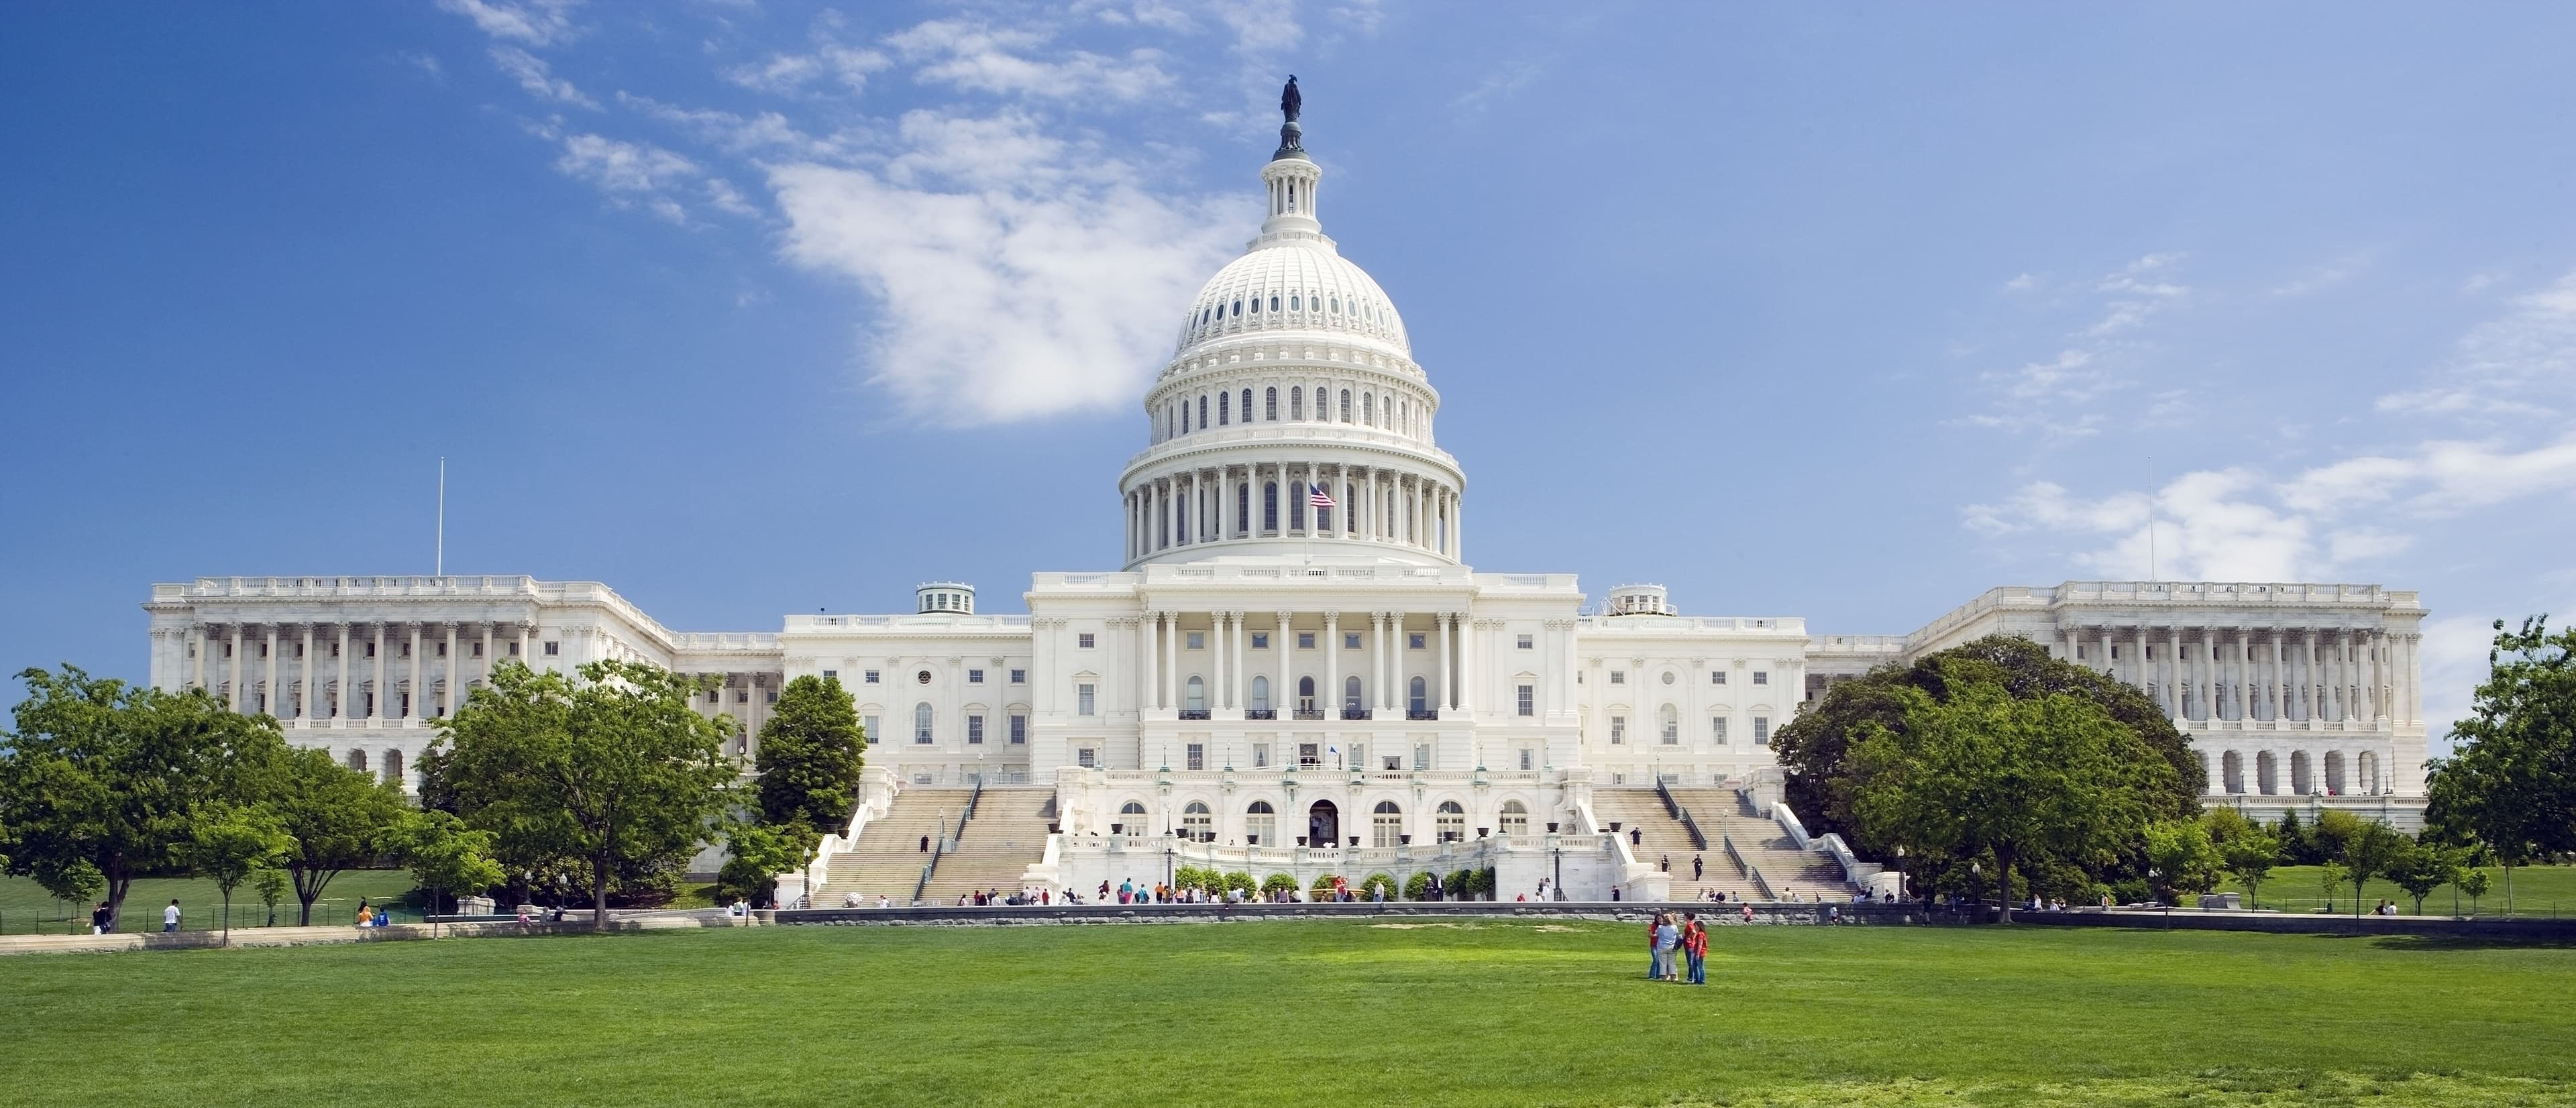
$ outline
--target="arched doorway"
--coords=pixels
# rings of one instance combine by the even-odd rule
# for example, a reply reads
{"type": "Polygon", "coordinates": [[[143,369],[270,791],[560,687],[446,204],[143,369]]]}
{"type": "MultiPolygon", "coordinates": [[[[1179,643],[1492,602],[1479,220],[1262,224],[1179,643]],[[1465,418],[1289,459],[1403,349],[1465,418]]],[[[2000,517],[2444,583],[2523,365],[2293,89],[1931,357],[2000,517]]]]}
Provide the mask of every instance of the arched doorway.
{"type": "Polygon", "coordinates": [[[1340,834],[1337,808],[1330,800],[1318,800],[1310,808],[1308,818],[1309,829],[1307,840],[1309,845],[1317,847],[1337,846],[1340,841],[1340,834]]]}

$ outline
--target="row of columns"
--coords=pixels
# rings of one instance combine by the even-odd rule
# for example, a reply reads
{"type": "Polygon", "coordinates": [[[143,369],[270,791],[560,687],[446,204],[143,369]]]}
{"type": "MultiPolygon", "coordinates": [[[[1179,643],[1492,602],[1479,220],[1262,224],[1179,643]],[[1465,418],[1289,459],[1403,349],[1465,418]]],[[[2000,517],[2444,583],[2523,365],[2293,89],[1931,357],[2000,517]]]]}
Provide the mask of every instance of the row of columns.
{"type": "Polygon", "coordinates": [[[449,697],[460,695],[468,668],[460,648],[479,639],[482,667],[470,680],[488,680],[500,650],[513,643],[521,660],[531,655],[534,628],[528,624],[477,623],[338,623],[290,624],[198,624],[166,632],[183,640],[184,686],[198,689],[224,686],[227,705],[236,711],[266,711],[284,720],[430,719],[444,710],[430,692],[430,654],[443,641],[445,658],[436,676],[445,680],[449,697]],[[337,697],[325,695],[319,663],[324,649],[334,650],[337,697]],[[300,646],[291,685],[280,685],[284,647],[300,646]],[[408,706],[398,704],[389,679],[403,680],[413,695],[408,706]],[[377,695],[372,706],[356,701],[361,680],[377,695]],[[373,659],[360,659],[353,651],[369,643],[375,647],[373,659]],[[224,645],[230,648],[229,662],[214,655],[224,645]],[[260,702],[253,685],[268,692],[267,704],[260,702]],[[407,656],[396,658],[397,648],[407,648],[407,656]],[[254,669],[254,651],[262,655],[254,669]]]}
{"type": "Polygon", "coordinates": [[[1411,546],[1459,559],[1461,500],[1454,488],[1434,479],[1395,469],[1285,460],[1186,470],[1153,478],[1132,489],[1127,496],[1127,555],[1131,560],[1176,547],[1267,535],[1377,542],[1411,546]],[[1309,500],[1309,489],[1320,484],[1338,505],[1321,525],[1309,500]]]}
{"type": "Polygon", "coordinates": [[[2374,628],[2274,628],[2104,625],[2060,630],[2060,654],[2151,692],[2169,716],[2180,719],[2333,720],[2386,718],[2411,723],[2418,710],[2419,635],[2374,628]]]}
{"type": "MultiPolygon", "coordinates": [[[[1404,678],[1403,652],[1409,648],[1407,625],[1417,615],[1396,610],[1349,614],[1355,628],[1365,621],[1365,641],[1371,654],[1359,707],[1376,715],[1409,708],[1409,682],[1404,678]]],[[[1250,614],[1242,611],[1207,611],[1208,684],[1206,710],[1253,709],[1250,614]]],[[[1180,661],[1185,645],[1182,613],[1172,611],[1146,612],[1139,665],[1148,677],[1146,706],[1158,710],[1184,709],[1184,675],[1180,661]]],[[[1428,648],[1437,658],[1425,692],[1433,711],[1472,712],[1468,683],[1453,679],[1453,674],[1474,672],[1463,612],[1436,612],[1428,648]]],[[[1285,611],[1272,614],[1268,628],[1275,672],[1270,674],[1269,709],[1291,719],[1298,708],[1295,680],[1296,616],[1285,611]]],[[[1316,710],[1325,719],[1339,718],[1350,707],[1341,696],[1344,612],[1322,611],[1317,650],[1322,655],[1316,710]]]]}

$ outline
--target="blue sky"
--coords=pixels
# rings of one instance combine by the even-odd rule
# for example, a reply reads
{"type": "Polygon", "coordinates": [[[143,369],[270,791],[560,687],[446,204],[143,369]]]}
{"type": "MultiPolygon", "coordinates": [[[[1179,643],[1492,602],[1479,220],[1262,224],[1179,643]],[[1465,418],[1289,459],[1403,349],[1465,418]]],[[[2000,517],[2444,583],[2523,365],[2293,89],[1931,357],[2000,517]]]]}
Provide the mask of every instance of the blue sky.
{"type": "Polygon", "coordinates": [[[1667,582],[1685,612],[1805,615],[1817,631],[1905,632],[1990,585],[2145,575],[2149,492],[2164,577],[2371,582],[2421,590],[2432,610],[2432,710],[2461,710],[2492,618],[2576,610],[2576,181],[2576,9],[2554,6],[1974,6],[1073,3],[819,6],[748,0],[643,5],[427,0],[294,7],[17,5],[0,15],[0,536],[13,601],[0,616],[0,661],[143,676],[147,585],[201,575],[428,572],[435,459],[450,458],[448,569],[605,580],[678,629],[770,629],[786,611],[901,610],[919,579],[966,578],[1007,611],[1032,570],[1115,568],[1118,467],[1145,439],[1134,398],[1165,356],[1189,293],[1252,233],[1280,78],[1300,75],[1330,234],[1391,293],[1444,400],[1442,442],[1468,469],[1469,558],[1481,568],[1667,582]]]}

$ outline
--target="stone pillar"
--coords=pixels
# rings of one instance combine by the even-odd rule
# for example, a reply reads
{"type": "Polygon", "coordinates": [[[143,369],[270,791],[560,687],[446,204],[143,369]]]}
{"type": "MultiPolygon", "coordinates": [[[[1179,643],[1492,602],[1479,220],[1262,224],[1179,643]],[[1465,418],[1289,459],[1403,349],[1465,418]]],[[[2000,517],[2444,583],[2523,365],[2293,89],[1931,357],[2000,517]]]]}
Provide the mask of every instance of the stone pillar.
{"type": "Polygon", "coordinates": [[[2175,718],[2181,718],[2185,709],[2181,684],[2185,680],[2184,673],[2180,626],[2170,625],[2166,628],[2168,635],[2168,652],[2166,657],[2167,677],[2164,694],[2165,706],[2169,714],[2175,718]]]}
{"type": "Polygon", "coordinates": [[[389,648],[392,644],[388,640],[389,625],[379,622],[373,625],[374,633],[371,652],[375,663],[371,689],[373,700],[367,717],[371,720],[382,720],[387,718],[394,700],[387,682],[389,648]]]}
{"type": "Polygon", "coordinates": [[[1161,639],[1162,633],[1161,612],[1143,612],[1140,640],[1141,654],[1139,673],[1140,696],[1139,701],[1140,711],[1159,708],[1161,704],[1161,639]]]}
{"type": "Polygon", "coordinates": [[[1180,687],[1178,677],[1178,658],[1181,641],[1179,625],[1180,615],[1176,612],[1165,612],[1163,616],[1161,635],[1162,684],[1163,689],[1158,707],[1176,710],[1180,702],[1180,687]]]}
{"type": "Polygon", "coordinates": [[[414,623],[410,625],[410,666],[409,685],[411,692],[410,710],[405,716],[412,720],[426,719],[429,707],[429,697],[425,678],[426,672],[422,641],[424,624],[414,623]]]}
{"type": "Polygon", "coordinates": [[[308,622],[304,627],[301,651],[302,670],[296,706],[296,716],[299,722],[309,726],[313,714],[312,707],[319,688],[316,677],[317,669],[315,655],[315,626],[308,622]]]}
{"type": "Polygon", "coordinates": [[[233,712],[240,712],[244,702],[246,679],[244,629],[240,623],[231,626],[227,689],[227,703],[233,712]]]}
{"type": "Polygon", "coordinates": [[[1338,657],[1341,646],[1338,625],[1338,611],[1324,611],[1324,634],[1319,641],[1324,657],[1324,680],[1319,691],[1319,703],[1327,720],[1337,720],[1342,703],[1338,670],[1338,657]]]}
{"type": "Polygon", "coordinates": [[[1457,628],[1457,614],[1444,612],[1436,615],[1435,629],[1439,647],[1434,705],[1444,713],[1457,707],[1452,695],[1453,681],[1451,668],[1453,655],[1452,644],[1457,628]]]}
{"type": "Polygon", "coordinates": [[[1292,669],[1294,638],[1291,613],[1287,611],[1275,612],[1277,624],[1273,634],[1273,642],[1277,672],[1273,689],[1272,708],[1278,720],[1293,720],[1296,703],[1292,681],[1292,669]]]}
{"type": "Polygon", "coordinates": [[[1381,713],[1386,710],[1390,646],[1388,633],[1393,613],[1374,611],[1369,614],[1370,628],[1368,636],[1371,647],[1371,675],[1368,681],[1367,697],[1362,705],[1381,713]]]}
{"type": "Polygon", "coordinates": [[[189,654],[185,661],[188,675],[185,680],[190,688],[206,688],[206,657],[209,647],[204,625],[192,623],[186,632],[186,648],[189,654]]]}
{"type": "Polygon", "coordinates": [[[334,690],[329,716],[335,722],[352,717],[351,699],[355,694],[355,683],[352,679],[353,661],[350,624],[342,621],[339,625],[333,670],[334,690]]]}
{"type": "Polygon", "coordinates": [[[452,714],[457,700],[460,695],[461,682],[458,677],[462,670],[459,648],[459,626],[452,621],[446,625],[445,657],[441,675],[442,693],[434,714],[443,716],[452,714]]]}

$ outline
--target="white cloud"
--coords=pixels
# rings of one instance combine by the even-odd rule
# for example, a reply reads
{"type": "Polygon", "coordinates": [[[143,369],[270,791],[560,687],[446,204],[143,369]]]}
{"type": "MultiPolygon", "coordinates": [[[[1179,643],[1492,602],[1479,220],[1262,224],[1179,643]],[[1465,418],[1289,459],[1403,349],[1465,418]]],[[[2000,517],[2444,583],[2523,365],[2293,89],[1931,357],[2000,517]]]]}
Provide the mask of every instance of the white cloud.
{"type": "Polygon", "coordinates": [[[774,54],[761,63],[734,67],[724,72],[728,81],[756,91],[784,95],[802,92],[815,80],[829,76],[850,93],[863,92],[870,76],[891,66],[893,60],[880,51],[848,47],[824,40],[809,54],[774,54]]]}
{"type": "Polygon", "coordinates": [[[1253,213],[1251,201],[1159,196],[1147,191],[1139,175],[1086,149],[1068,165],[1068,148],[1025,117],[965,118],[918,112],[906,117],[902,131],[911,148],[880,171],[806,163],[772,167],[769,182],[789,223],[783,252],[795,265],[851,278],[883,306],[865,329],[870,381],[887,389],[915,416],[956,425],[1002,423],[1130,404],[1169,349],[1176,309],[1234,248],[1253,213]]]}
{"type": "Polygon", "coordinates": [[[490,54],[496,65],[515,79],[525,91],[542,99],[584,107],[596,110],[601,106],[566,80],[553,76],[546,62],[518,47],[502,44],[491,47],[490,54]]]}
{"type": "Polygon", "coordinates": [[[699,182],[704,172],[690,159],[658,147],[608,138],[595,134],[575,134],[563,138],[563,153],[555,165],[560,172],[592,184],[608,193],[613,204],[639,206],[673,222],[686,223],[686,211],[673,194],[676,189],[699,182]]]}
{"type": "Polygon", "coordinates": [[[2038,281],[2033,275],[2027,272],[2023,272],[2005,282],[2002,287],[2005,291],[2018,292],[2029,291],[2037,287],[2038,281]]]}
{"type": "Polygon", "coordinates": [[[465,16],[487,35],[535,46],[544,46],[574,38],[577,32],[570,19],[570,12],[579,4],[578,0],[439,0],[439,8],[465,16]]]}
{"type": "Polygon", "coordinates": [[[2376,407],[2382,412],[2463,417],[2482,423],[2562,419],[2566,405],[2576,397],[2576,271],[2550,285],[2512,299],[2508,314],[2477,327],[2462,339],[2455,355],[2424,388],[2381,396],[2376,407]]]}
{"type": "Polygon", "coordinates": [[[1123,59],[1077,50],[1050,59],[1031,56],[1050,39],[1044,30],[998,27],[959,20],[931,20],[885,39],[907,60],[917,64],[917,80],[942,83],[974,91],[1059,99],[1097,94],[1124,101],[1135,101],[1173,84],[1173,78],[1160,67],[1161,53],[1146,47],[1133,50],[1123,59]]]}
{"type": "MultiPolygon", "coordinates": [[[[2098,434],[2109,419],[2095,407],[2106,395],[2130,388],[2133,382],[2117,368],[2144,344],[2129,334],[2192,292],[2173,278],[2172,270],[2185,255],[2169,252],[2144,255],[2086,285],[2077,284],[2064,295],[2018,300],[2034,309],[2080,310],[2085,321],[2064,334],[2065,345],[2049,357],[2027,361],[2015,368],[1982,371],[1976,379],[1997,403],[1990,411],[1963,416],[1953,422],[2016,433],[2038,431],[2049,445],[2060,446],[2098,434]]],[[[2043,282],[2027,271],[2003,282],[2002,291],[2016,294],[2035,293],[2043,282]]]]}

